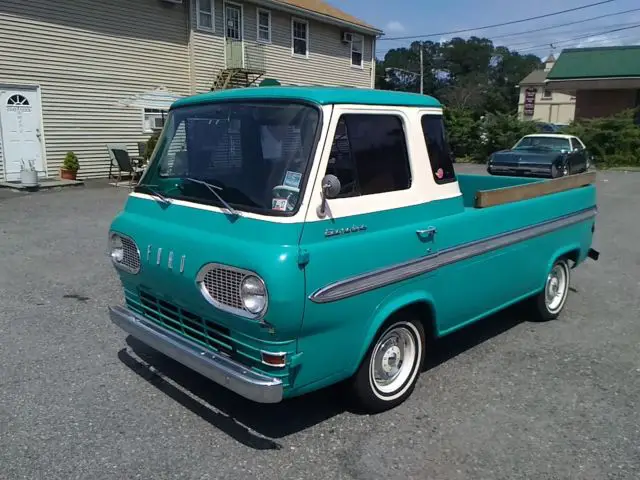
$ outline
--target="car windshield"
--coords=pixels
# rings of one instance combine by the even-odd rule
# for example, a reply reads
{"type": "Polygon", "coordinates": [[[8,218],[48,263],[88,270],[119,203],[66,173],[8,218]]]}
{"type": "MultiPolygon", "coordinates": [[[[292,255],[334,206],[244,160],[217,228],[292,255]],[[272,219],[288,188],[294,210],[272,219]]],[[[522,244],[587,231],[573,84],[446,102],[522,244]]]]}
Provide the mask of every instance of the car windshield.
{"type": "Polygon", "coordinates": [[[532,136],[522,138],[513,148],[514,150],[533,149],[538,149],[561,152],[570,151],[570,146],[568,138],[546,136],[532,136]]]}
{"type": "Polygon", "coordinates": [[[297,209],[316,138],[320,117],[319,109],[305,104],[264,102],[250,103],[229,102],[217,104],[197,105],[178,108],[170,112],[166,124],[147,172],[136,188],[140,193],[147,193],[168,204],[172,198],[218,206],[234,213],[244,210],[270,214],[289,212],[297,209]]]}

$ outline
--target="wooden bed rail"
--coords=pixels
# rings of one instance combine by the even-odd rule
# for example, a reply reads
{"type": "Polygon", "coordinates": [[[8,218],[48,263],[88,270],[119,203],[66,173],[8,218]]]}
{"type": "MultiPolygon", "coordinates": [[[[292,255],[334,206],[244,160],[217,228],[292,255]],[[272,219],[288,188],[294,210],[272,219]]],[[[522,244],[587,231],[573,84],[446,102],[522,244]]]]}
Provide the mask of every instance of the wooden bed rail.
{"type": "Polygon", "coordinates": [[[489,190],[481,190],[476,193],[475,204],[475,208],[484,208],[498,205],[537,197],[581,187],[595,183],[596,177],[596,172],[587,172],[549,180],[508,187],[489,190]]]}

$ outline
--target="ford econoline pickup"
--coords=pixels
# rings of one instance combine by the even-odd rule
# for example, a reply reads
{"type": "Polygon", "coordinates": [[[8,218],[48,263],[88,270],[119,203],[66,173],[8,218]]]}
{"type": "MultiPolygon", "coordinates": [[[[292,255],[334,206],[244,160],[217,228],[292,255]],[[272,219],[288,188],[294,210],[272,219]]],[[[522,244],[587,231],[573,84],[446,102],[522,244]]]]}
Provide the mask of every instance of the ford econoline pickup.
{"type": "Polygon", "coordinates": [[[218,384],[258,403],[274,403],[340,382],[349,388],[347,397],[369,412],[379,412],[402,403],[414,390],[431,339],[441,337],[518,302],[526,302],[539,319],[553,320],[561,313],[567,299],[572,268],[600,254],[591,247],[597,210],[594,172],[550,180],[455,173],[446,139],[442,105],[431,96],[364,89],[272,86],[229,90],[186,97],[173,104],[148,166],[109,229],[109,255],[123,287],[124,304],[109,307],[111,320],[133,337],[218,384]]]}

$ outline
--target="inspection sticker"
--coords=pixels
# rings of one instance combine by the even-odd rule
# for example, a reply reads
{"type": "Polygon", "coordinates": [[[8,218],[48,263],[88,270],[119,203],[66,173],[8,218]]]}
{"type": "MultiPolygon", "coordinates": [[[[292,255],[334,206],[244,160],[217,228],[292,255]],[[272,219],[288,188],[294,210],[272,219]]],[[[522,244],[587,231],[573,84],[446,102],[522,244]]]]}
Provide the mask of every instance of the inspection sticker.
{"type": "Polygon", "coordinates": [[[287,171],[285,176],[284,183],[285,186],[296,188],[299,188],[300,183],[302,178],[302,174],[298,172],[288,171],[287,171]]]}
{"type": "Polygon", "coordinates": [[[275,210],[282,211],[286,211],[287,203],[287,199],[278,198],[274,198],[273,200],[272,198],[272,209],[275,210]]]}

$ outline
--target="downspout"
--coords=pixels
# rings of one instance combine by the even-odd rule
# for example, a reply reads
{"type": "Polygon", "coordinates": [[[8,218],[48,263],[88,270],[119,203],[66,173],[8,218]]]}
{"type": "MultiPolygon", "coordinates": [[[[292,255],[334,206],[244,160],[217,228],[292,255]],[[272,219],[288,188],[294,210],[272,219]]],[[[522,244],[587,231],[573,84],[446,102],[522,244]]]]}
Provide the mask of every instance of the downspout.
{"type": "Polygon", "coordinates": [[[195,54],[193,44],[193,22],[194,0],[189,0],[187,3],[187,19],[188,37],[187,35],[188,43],[188,54],[189,76],[189,88],[190,94],[195,94],[197,89],[195,74],[194,69],[194,58],[195,54]]]}
{"type": "Polygon", "coordinates": [[[375,90],[375,86],[376,64],[376,54],[377,36],[373,36],[372,41],[372,53],[371,66],[372,64],[371,71],[371,88],[375,90]]]}

